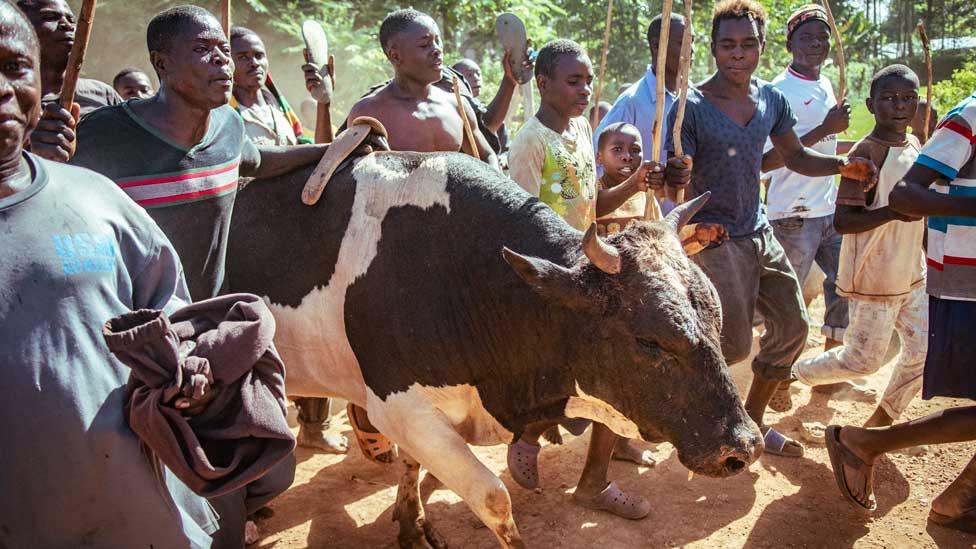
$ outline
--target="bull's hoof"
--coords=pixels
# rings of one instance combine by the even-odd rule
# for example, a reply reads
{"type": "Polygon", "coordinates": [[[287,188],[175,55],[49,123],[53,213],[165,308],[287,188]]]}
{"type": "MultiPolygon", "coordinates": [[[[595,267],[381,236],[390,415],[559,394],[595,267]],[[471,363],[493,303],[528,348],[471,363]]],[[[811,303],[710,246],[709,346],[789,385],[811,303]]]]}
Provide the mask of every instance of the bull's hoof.
{"type": "Polygon", "coordinates": [[[447,549],[447,543],[433,527],[429,521],[423,520],[419,527],[408,533],[401,532],[398,538],[399,546],[404,549],[447,549]]]}

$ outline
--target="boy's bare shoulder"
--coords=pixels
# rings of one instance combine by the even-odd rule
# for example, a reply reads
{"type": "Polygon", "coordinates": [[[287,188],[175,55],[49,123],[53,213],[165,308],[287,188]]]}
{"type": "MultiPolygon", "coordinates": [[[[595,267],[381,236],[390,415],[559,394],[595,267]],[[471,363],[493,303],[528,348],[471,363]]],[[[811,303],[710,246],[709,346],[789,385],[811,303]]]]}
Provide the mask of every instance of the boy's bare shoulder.
{"type": "Polygon", "coordinates": [[[349,113],[350,119],[360,116],[371,116],[375,117],[380,112],[384,110],[384,106],[388,107],[391,100],[389,90],[390,85],[388,84],[375,91],[375,92],[360,99],[355,103],[349,113]]]}

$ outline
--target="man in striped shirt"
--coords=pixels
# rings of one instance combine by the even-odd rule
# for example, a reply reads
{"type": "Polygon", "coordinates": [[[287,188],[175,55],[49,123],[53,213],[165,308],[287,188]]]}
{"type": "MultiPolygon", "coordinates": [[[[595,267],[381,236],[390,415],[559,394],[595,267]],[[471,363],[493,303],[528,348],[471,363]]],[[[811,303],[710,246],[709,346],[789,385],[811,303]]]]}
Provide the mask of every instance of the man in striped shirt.
{"type": "MultiPolygon", "coordinates": [[[[948,112],[924,147],[916,161],[890,195],[889,206],[898,213],[915,216],[928,216],[927,287],[929,295],[929,327],[928,348],[923,377],[923,399],[939,396],[976,400],[976,370],[973,365],[976,343],[972,328],[976,323],[976,134],[976,92],[948,112]]],[[[876,508],[873,491],[873,467],[877,458],[885,453],[916,445],[962,442],[976,439],[976,405],[946,409],[923,418],[881,429],[831,426],[827,429],[826,442],[838,487],[851,503],[869,510],[876,508]]],[[[956,479],[933,502],[928,521],[947,527],[976,533],[976,461],[974,457],[956,479]]]]}
{"type": "Polygon", "coordinates": [[[201,7],[182,6],[159,13],[148,25],[147,43],[152,63],[161,83],[157,95],[102,109],[85,118],[77,128],[77,150],[70,163],[95,170],[113,180],[154,218],[175,246],[183,263],[192,298],[199,301],[219,294],[223,281],[228,231],[240,177],[270,177],[319,161],[328,145],[304,145],[291,147],[255,146],[247,139],[240,116],[229,106],[234,72],[230,45],[216,18],[201,7]]]}

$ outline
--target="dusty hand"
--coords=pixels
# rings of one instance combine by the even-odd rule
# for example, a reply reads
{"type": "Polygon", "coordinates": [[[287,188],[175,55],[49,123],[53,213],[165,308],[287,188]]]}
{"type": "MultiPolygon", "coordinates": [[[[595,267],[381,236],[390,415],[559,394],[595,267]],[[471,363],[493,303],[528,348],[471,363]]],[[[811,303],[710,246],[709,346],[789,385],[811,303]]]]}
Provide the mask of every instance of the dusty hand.
{"type": "Polygon", "coordinates": [[[851,112],[851,108],[846,99],[842,103],[831,108],[828,112],[823,123],[824,127],[830,135],[840,134],[848,129],[850,122],[851,112]]]}
{"type": "Polygon", "coordinates": [[[839,170],[840,175],[845,178],[857,181],[861,181],[864,185],[865,192],[873,188],[877,181],[878,171],[876,166],[870,159],[860,158],[851,158],[843,161],[839,170]]]}
{"type": "Polygon", "coordinates": [[[76,144],[76,136],[75,129],[80,113],[80,108],[77,103],[73,103],[70,112],[61,107],[58,102],[51,102],[44,106],[40,120],[36,128],[30,136],[31,144],[31,152],[43,158],[58,162],[66,162],[74,155],[76,144]]]}
{"type": "Polygon", "coordinates": [[[645,192],[649,189],[657,190],[662,189],[665,185],[665,174],[666,166],[661,163],[645,160],[634,175],[637,187],[637,191],[645,192]]]}
{"type": "Polygon", "coordinates": [[[698,223],[695,227],[694,238],[703,246],[717,245],[729,240],[730,237],[725,227],[721,224],[709,223],[698,223]]]}
{"type": "Polygon", "coordinates": [[[666,175],[667,186],[675,188],[685,188],[690,183],[693,164],[693,160],[691,156],[687,155],[680,157],[672,157],[668,159],[666,175]]]}
{"type": "Polygon", "coordinates": [[[173,404],[174,408],[181,411],[184,416],[194,416],[202,413],[207,406],[215,397],[217,393],[212,384],[213,383],[193,384],[187,383],[181,391],[181,396],[175,399],[173,404]]]}

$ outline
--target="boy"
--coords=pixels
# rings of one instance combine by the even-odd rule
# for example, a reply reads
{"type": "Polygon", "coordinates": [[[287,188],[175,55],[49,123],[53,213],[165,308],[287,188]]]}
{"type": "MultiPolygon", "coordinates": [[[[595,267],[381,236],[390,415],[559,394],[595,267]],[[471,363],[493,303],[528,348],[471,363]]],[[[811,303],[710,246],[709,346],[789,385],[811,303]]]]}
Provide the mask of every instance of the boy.
{"type": "Polygon", "coordinates": [[[113,79],[113,87],[123,100],[127,100],[135,98],[144,99],[152,96],[154,92],[151,81],[148,75],[139,69],[132,67],[121,70],[113,79]]]}
{"type": "MultiPolygon", "coordinates": [[[[442,79],[443,57],[438,26],[430,16],[413,9],[392,11],[384,20],[380,28],[380,42],[384,53],[394,69],[394,79],[377,91],[359,100],[348,113],[347,123],[361,116],[369,116],[377,119],[384,125],[389,135],[389,143],[391,150],[425,152],[470,150],[454,95],[434,85],[442,79]]],[[[476,147],[481,159],[490,165],[497,166],[497,159],[491,147],[477,126],[476,113],[467,102],[462,102],[467,118],[471,122],[476,147]]]]}
{"type": "MultiPolygon", "coordinates": [[[[707,249],[692,258],[710,278],[720,296],[723,318],[722,333],[723,353],[729,365],[747,359],[751,353],[753,314],[760,311],[765,320],[765,331],[760,340],[760,350],[752,364],[754,378],[744,407],[764,433],[765,454],[800,457],[804,448],[763,423],[765,409],[780,382],[789,378],[792,366],[805,347],[808,324],[799,284],[782,248],[773,235],[760,201],[760,172],[765,140],[769,138],[789,169],[810,176],[829,176],[839,173],[855,179],[872,181],[877,169],[867,160],[824,155],[805,147],[793,130],[796,120],[784,95],[770,84],[753,78],[765,45],[765,10],[752,0],[725,0],[714,7],[711,31],[711,50],[718,71],[697,87],[689,88],[686,114],[681,135],[685,155],[694,158],[692,164],[673,156],[672,130],[667,131],[669,157],[667,178],[670,186],[691,180],[690,198],[710,190],[712,197],[692,221],[718,223],[726,227],[732,239],[721,246],[707,249]]],[[[677,110],[672,110],[668,128],[673,128],[677,110]]]]}
{"type": "MultiPolygon", "coordinates": [[[[815,260],[826,276],[823,286],[826,310],[821,330],[825,338],[824,349],[828,350],[839,345],[848,322],[846,300],[836,294],[834,289],[842,238],[833,228],[834,214],[837,191],[834,176],[810,177],[785,168],[780,156],[767,140],[762,169],[770,174],[771,180],[766,197],[768,216],[775,235],[791,263],[801,288],[815,260]]],[[[838,105],[830,81],[821,71],[830,51],[830,31],[825,10],[821,5],[809,4],[796,10],[787,21],[786,46],[792,57],[791,64],[770,83],[783,93],[797,119],[794,129],[803,144],[823,154],[838,154],[838,135],[848,128],[851,108],[846,102],[838,105]]],[[[844,153],[851,143],[845,142],[844,153]]]]}
{"type": "MultiPolygon", "coordinates": [[[[976,344],[972,329],[976,319],[976,257],[973,252],[971,232],[976,223],[976,198],[971,191],[976,180],[976,155],[974,151],[976,120],[976,96],[976,91],[947,113],[913,165],[889,196],[889,207],[899,213],[912,216],[928,216],[927,288],[929,296],[929,317],[931,326],[923,377],[923,399],[937,396],[976,399],[976,381],[972,367],[976,344]]],[[[835,479],[840,490],[852,504],[868,510],[876,508],[873,492],[873,469],[876,459],[885,453],[912,446],[970,441],[976,438],[976,405],[946,409],[923,418],[885,428],[871,429],[834,425],[827,428],[826,440],[835,479]]],[[[929,521],[945,527],[976,533],[976,459],[972,459],[960,475],[932,502],[929,521]]]]}
{"type": "MultiPolygon", "coordinates": [[[[657,179],[644,180],[639,177],[643,147],[640,130],[636,126],[623,122],[608,125],[596,140],[598,145],[596,163],[604,172],[598,181],[597,216],[598,232],[602,236],[623,231],[631,221],[643,218],[647,196],[647,183],[657,179]]],[[[727,240],[729,236],[721,225],[709,223],[700,223],[685,226],[680,235],[686,253],[690,256],[701,251],[704,247],[727,240]]],[[[622,443],[618,443],[614,458],[634,461],[627,455],[622,443]]]]}
{"type": "Polygon", "coordinates": [[[875,117],[876,125],[870,134],[855,145],[849,156],[871,159],[880,168],[878,185],[865,193],[860,182],[842,178],[845,199],[839,199],[834,225],[843,238],[837,281],[837,293],[849,299],[850,322],[844,337],[844,345],[795,364],[793,373],[800,382],[812,386],[837,382],[872,374],[882,368],[892,329],[897,330],[903,344],[881,403],[864,426],[870,427],[887,426],[900,416],[920,389],[928,335],[927,297],[925,290],[924,254],[922,248],[924,225],[919,217],[903,215],[888,207],[888,195],[916,160],[921,147],[915,137],[906,133],[918,104],[918,77],[905,65],[890,65],[873,76],[867,108],[875,117]]]}
{"type": "Polygon", "coordinates": [[[598,231],[601,236],[617,233],[625,229],[629,222],[643,217],[647,196],[645,183],[634,176],[640,168],[643,148],[640,131],[636,126],[625,122],[619,122],[607,125],[597,138],[596,164],[603,169],[603,174],[598,181],[599,193],[597,212],[598,231]]]}
{"type": "MultiPolygon", "coordinates": [[[[593,75],[591,62],[579,44],[569,40],[554,40],[541,49],[536,60],[535,74],[541,100],[538,112],[527,121],[513,140],[509,155],[510,175],[515,182],[555,210],[572,227],[585,232],[595,220],[598,212],[595,167],[590,126],[583,114],[589,105],[593,75]]],[[[642,497],[625,494],[613,483],[606,480],[609,461],[619,437],[603,425],[594,423],[587,460],[573,499],[581,505],[631,519],[641,519],[650,512],[650,503],[642,497]]],[[[508,463],[513,479],[523,487],[531,489],[538,485],[537,455],[540,449],[538,438],[554,424],[543,422],[529,426],[517,442],[509,446],[508,463]]],[[[646,163],[632,176],[634,188],[646,189],[652,163],[646,163]]],[[[562,422],[570,432],[576,435],[582,434],[588,422],[576,420],[562,422]]],[[[616,200],[605,204],[605,213],[612,212],[630,196],[618,191],[616,200]]],[[[633,449],[642,465],[650,465],[644,454],[633,449]]]]}

